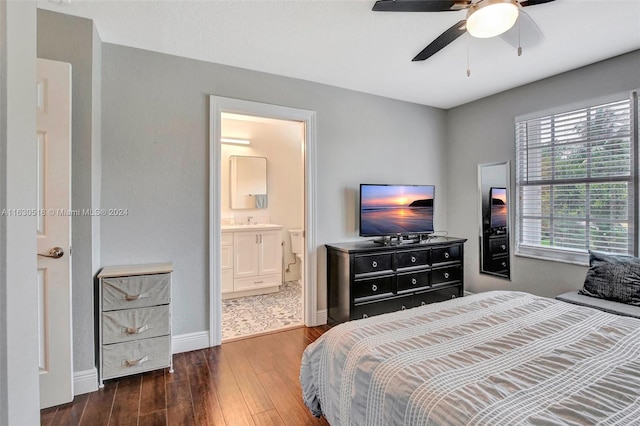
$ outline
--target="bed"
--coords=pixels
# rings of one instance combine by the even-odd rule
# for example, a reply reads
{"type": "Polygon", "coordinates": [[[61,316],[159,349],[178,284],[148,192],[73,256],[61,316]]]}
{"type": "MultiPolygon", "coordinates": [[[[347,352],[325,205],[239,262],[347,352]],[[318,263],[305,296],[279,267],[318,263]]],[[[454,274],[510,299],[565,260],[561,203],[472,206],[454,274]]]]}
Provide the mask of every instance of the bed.
{"type": "Polygon", "coordinates": [[[492,291],[416,308],[341,324],[329,330],[307,348],[303,354],[300,376],[304,402],[315,416],[324,416],[331,425],[459,425],[570,424],[574,425],[603,424],[640,425],[640,320],[520,292],[492,291]]]}

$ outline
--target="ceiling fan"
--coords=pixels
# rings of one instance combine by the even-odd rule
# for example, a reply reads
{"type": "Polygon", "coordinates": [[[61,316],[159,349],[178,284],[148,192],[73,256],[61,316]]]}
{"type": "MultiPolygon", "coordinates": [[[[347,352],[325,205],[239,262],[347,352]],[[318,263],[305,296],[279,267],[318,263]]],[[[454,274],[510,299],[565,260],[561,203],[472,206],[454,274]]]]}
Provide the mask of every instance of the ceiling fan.
{"type": "MultiPolygon", "coordinates": [[[[541,33],[535,24],[526,13],[522,13],[521,8],[550,2],[555,0],[379,0],[374,4],[373,11],[395,12],[441,12],[467,10],[466,19],[459,21],[444,32],[414,57],[411,61],[424,61],[451,43],[466,32],[477,38],[487,38],[501,35],[513,27],[519,16],[524,17],[524,21],[542,37],[541,33]]],[[[518,54],[521,55],[521,48],[518,44],[518,54]]]]}

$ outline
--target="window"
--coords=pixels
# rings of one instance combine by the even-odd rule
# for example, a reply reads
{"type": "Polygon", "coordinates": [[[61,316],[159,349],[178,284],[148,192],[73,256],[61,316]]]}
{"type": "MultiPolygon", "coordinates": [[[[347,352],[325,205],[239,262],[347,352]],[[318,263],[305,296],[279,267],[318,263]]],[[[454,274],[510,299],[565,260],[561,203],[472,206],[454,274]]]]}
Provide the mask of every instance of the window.
{"type": "Polygon", "coordinates": [[[516,254],[570,262],[587,263],[587,250],[595,250],[620,254],[637,255],[637,210],[636,206],[637,192],[637,96],[634,92],[631,98],[621,98],[578,109],[545,115],[530,119],[516,119],[517,214],[516,254]]]}

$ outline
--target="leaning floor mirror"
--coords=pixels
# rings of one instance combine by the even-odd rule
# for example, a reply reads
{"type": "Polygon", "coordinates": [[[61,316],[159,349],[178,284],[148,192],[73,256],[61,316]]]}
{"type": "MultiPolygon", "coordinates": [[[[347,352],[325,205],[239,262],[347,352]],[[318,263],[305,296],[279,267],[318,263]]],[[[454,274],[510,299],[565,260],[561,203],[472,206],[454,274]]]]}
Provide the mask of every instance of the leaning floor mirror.
{"type": "Polygon", "coordinates": [[[510,191],[510,162],[482,164],[478,164],[479,216],[480,272],[504,278],[510,279],[510,191]]]}

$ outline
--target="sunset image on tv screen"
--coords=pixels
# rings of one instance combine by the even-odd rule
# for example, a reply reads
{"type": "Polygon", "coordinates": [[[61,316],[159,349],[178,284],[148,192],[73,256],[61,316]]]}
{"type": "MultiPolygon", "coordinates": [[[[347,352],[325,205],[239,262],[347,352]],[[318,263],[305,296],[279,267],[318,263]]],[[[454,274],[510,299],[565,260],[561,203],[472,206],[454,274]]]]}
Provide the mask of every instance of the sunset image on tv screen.
{"type": "Polygon", "coordinates": [[[426,233],[433,232],[433,208],[434,186],[390,185],[361,185],[360,234],[365,236],[426,233]]]}

